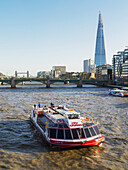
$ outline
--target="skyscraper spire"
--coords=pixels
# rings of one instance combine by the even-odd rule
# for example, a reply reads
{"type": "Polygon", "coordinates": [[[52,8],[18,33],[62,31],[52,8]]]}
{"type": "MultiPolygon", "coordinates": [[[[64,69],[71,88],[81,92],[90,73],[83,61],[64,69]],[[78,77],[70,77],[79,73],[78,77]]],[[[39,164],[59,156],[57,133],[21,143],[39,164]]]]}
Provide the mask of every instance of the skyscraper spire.
{"type": "Polygon", "coordinates": [[[95,64],[98,65],[102,65],[106,64],[106,57],[105,50],[104,37],[103,24],[102,15],[100,11],[99,12],[99,19],[98,23],[97,36],[96,40],[95,55],[95,64]]]}

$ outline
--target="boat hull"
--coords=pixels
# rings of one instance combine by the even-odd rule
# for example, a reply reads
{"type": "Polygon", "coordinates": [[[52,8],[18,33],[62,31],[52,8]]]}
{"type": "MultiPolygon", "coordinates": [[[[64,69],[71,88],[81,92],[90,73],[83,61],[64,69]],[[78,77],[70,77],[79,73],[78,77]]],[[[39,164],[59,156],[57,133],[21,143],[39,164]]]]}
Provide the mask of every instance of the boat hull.
{"type": "Polygon", "coordinates": [[[121,97],[128,97],[128,93],[126,92],[120,92],[114,91],[110,91],[109,94],[114,96],[121,97]]]}
{"type": "Polygon", "coordinates": [[[104,136],[102,136],[98,138],[93,140],[85,141],[87,140],[83,141],[84,140],[76,142],[75,141],[74,139],[72,142],[64,141],[57,141],[53,139],[50,139],[50,142],[55,145],[62,149],[67,148],[73,147],[77,147],[92,146],[99,146],[104,140],[104,136]]]}
{"type": "Polygon", "coordinates": [[[59,147],[61,149],[74,147],[78,147],[93,146],[97,146],[101,144],[104,140],[104,136],[96,136],[95,140],[94,137],[89,139],[90,138],[81,139],[77,140],[79,139],[74,140],[76,139],[70,140],[66,140],[66,139],[64,140],[52,138],[48,138],[44,132],[39,126],[36,122],[35,123],[31,117],[30,119],[33,125],[41,137],[43,137],[48,144],[54,146],[59,147]]]}
{"type": "Polygon", "coordinates": [[[128,95],[126,94],[120,94],[108,93],[111,95],[119,97],[128,97],[128,95]]]}

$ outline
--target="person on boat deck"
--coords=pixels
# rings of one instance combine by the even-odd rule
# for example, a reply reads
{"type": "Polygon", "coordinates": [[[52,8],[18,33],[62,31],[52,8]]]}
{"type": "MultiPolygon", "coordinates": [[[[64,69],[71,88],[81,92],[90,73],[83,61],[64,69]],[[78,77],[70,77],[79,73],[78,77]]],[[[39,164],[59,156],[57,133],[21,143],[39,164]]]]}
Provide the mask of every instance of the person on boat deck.
{"type": "Polygon", "coordinates": [[[41,106],[40,102],[38,105],[39,109],[41,106]]]}
{"type": "Polygon", "coordinates": [[[54,105],[51,101],[51,107],[54,107],[54,105]]]}
{"type": "Polygon", "coordinates": [[[36,105],[34,103],[34,110],[36,110],[36,105]]]}
{"type": "Polygon", "coordinates": [[[33,114],[34,118],[35,116],[36,105],[34,104],[33,114]]]}

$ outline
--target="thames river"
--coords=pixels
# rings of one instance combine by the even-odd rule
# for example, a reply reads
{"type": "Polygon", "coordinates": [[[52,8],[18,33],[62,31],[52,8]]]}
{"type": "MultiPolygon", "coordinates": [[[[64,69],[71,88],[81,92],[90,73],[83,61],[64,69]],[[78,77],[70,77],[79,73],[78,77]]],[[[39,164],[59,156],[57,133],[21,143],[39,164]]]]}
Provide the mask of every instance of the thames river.
{"type": "Polygon", "coordinates": [[[15,89],[11,89],[10,87],[6,86],[1,86],[0,89],[0,169],[35,169],[56,170],[63,169],[61,170],[70,169],[115,169],[128,169],[128,98],[115,97],[108,95],[108,88],[101,88],[89,86],[82,88],[76,88],[73,86],[63,86],[58,87],[58,86],[47,89],[41,86],[36,86],[19,86],[15,89]],[[44,105],[48,105],[52,102],[56,105],[62,104],[74,109],[82,114],[96,119],[99,123],[99,127],[101,132],[105,137],[105,141],[101,147],[93,146],[92,147],[76,148],[60,150],[56,148],[48,146],[42,138],[38,134],[31,124],[29,118],[31,110],[32,105],[37,104],[40,102],[44,105]]]}

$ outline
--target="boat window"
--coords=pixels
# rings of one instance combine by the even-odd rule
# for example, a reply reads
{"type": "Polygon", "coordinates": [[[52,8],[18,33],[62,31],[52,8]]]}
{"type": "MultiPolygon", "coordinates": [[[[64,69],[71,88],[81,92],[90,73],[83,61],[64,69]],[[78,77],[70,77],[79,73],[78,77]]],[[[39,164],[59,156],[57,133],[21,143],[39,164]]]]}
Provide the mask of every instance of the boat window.
{"type": "Polygon", "coordinates": [[[65,122],[64,125],[63,123],[64,128],[69,128],[65,122]]]}
{"type": "Polygon", "coordinates": [[[77,129],[72,129],[73,139],[78,139],[79,138],[78,134],[77,129]]]}
{"type": "Polygon", "coordinates": [[[85,128],[84,131],[85,131],[86,137],[91,137],[91,135],[88,128],[85,128]]]}
{"type": "Polygon", "coordinates": [[[93,127],[97,134],[97,135],[100,134],[99,130],[97,126],[95,126],[93,127]]]}
{"type": "Polygon", "coordinates": [[[62,106],[58,106],[58,109],[64,109],[64,107],[62,106]]]}
{"type": "Polygon", "coordinates": [[[53,112],[53,114],[60,114],[57,112],[53,112]]]}
{"type": "Polygon", "coordinates": [[[91,132],[92,136],[95,136],[96,134],[93,128],[94,127],[90,127],[89,129],[91,132]]]}
{"type": "Polygon", "coordinates": [[[50,138],[56,138],[56,129],[50,129],[50,138]]]}
{"type": "Polygon", "coordinates": [[[68,129],[65,129],[65,133],[66,139],[72,139],[72,138],[71,134],[70,129],[66,130],[68,129]]]}
{"type": "Polygon", "coordinates": [[[38,114],[38,118],[39,117],[41,118],[45,116],[41,114],[38,114]]]}
{"type": "Polygon", "coordinates": [[[79,114],[69,114],[68,117],[70,119],[79,119],[79,114]]]}
{"type": "Polygon", "coordinates": [[[84,135],[84,131],[85,130],[81,129],[81,138],[86,138],[85,133],[84,135]]]}
{"type": "Polygon", "coordinates": [[[53,122],[53,127],[57,127],[58,125],[59,124],[54,124],[53,122]]]}
{"type": "Polygon", "coordinates": [[[45,123],[44,125],[40,118],[37,118],[37,122],[40,127],[45,131],[45,123]]]}
{"type": "Polygon", "coordinates": [[[48,137],[50,137],[50,129],[48,129],[48,137]]]}
{"type": "Polygon", "coordinates": [[[58,127],[58,124],[56,124],[52,122],[51,121],[48,125],[50,126],[48,127],[58,127]]]}
{"type": "Polygon", "coordinates": [[[63,124],[58,124],[58,128],[63,128],[63,124]]]}
{"type": "Polygon", "coordinates": [[[58,133],[57,138],[60,139],[64,139],[64,130],[62,129],[58,129],[58,133]]]}

